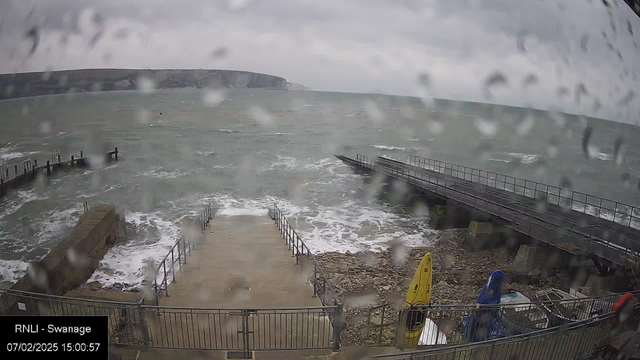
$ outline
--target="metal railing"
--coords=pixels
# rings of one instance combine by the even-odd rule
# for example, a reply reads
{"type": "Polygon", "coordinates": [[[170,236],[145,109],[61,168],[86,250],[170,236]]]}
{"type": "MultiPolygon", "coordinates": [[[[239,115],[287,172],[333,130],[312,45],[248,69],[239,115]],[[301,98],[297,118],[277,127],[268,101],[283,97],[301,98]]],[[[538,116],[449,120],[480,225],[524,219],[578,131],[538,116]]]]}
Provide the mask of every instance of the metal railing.
{"type": "Polygon", "coordinates": [[[542,200],[554,205],[560,206],[636,229],[640,229],[640,208],[627,204],[576,191],[565,189],[555,186],[498,173],[421,157],[409,154],[409,164],[418,167],[498,189],[511,192],[537,200],[542,200]]]}
{"type": "Polygon", "coordinates": [[[161,348],[184,349],[233,350],[248,352],[254,350],[331,349],[337,351],[340,347],[339,326],[331,324],[330,318],[339,316],[340,306],[328,306],[288,308],[225,309],[207,308],[162,307],[145,305],[141,302],[121,302],[83,299],[35,293],[6,289],[0,289],[0,315],[52,315],[107,316],[109,343],[114,344],[161,348]]]}
{"type": "Polygon", "coordinates": [[[470,344],[447,346],[401,353],[377,355],[373,358],[396,360],[425,360],[448,359],[530,359],[570,360],[582,359],[595,353],[599,348],[603,340],[626,331],[635,331],[640,317],[640,306],[637,305],[624,323],[620,324],[617,314],[608,313],[560,327],[543,330],[492,340],[479,342],[470,344]]]}
{"type": "MultiPolygon", "coordinates": [[[[401,347],[404,336],[400,336],[400,329],[425,323],[425,341],[428,346],[460,344],[488,340],[566,325],[610,312],[614,303],[619,299],[622,294],[612,294],[605,296],[564,300],[542,301],[495,305],[435,305],[416,306],[406,309],[399,309],[391,304],[378,305],[368,309],[365,337],[371,345],[383,345],[401,347]],[[491,327],[491,331],[485,330],[491,327]]],[[[630,292],[638,298],[640,291],[630,292]]]]}
{"type": "MultiPolygon", "coordinates": [[[[183,234],[170,249],[155,269],[154,278],[152,286],[153,294],[153,300],[156,306],[159,306],[159,299],[163,296],[169,296],[169,292],[168,287],[169,283],[173,283],[177,282],[176,271],[176,266],[180,272],[183,264],[187,264],[187,257],[196,246],[198,239],[186,239],[183,234]]],[[[198,215],[195,221],[200,230],[200,237],[205,230],[210,220],[214,217],[215,211],[208,203],[203,210],[198,215]]],[[[141,301],[144,301],[146,296],[143,292],[141,301]]]]}
{"type": "Polygon", "coordinates": [[[494,201],[485,197],[486,194],[481,192],[475,193],[468,188],[468,184],[462,180],[451,179],[425,172],[412,170],[403,163],[391,159],[387,159],[396,162],[397,166],[386,163],[370,163],[365,156],[358,154],[355,159],[359,166],[408,182],[416,186],[483,212],[509,221],[508,227],[514,230],[542,241],[552,246],[556,246],[563,250],[579,254],[588,254],[592,253],[621,265],[627,265],[638,257],[637,245],[628,245],[630,239],[626,238],[626,241],[615,238],[602,239],[582,231],[578,228],[568,228],[555,217],[552,219],[539,217],[534,209],[520,207],[511,203],[494,201]],[[560,246],[567,243],[580,244],[579,251],[572,251],[560,246]]]}
{"type": "Polygon", "coordinates": [[[330,305],[334,306],[338,305],[338,298],[333,287],[317,259],[311,252],[309,248],[300,237],[293,227],[291,227],[286,217],[275,203],[273,209],[270,209],[270,214],[274,220],[278,229],[281,233],[288,247],[296,258],[296,264],[300,264],[302,272],[306,272],[305,266],[304,255],[311,263],[313,267],[310,271],[309,275],[313,288],[314,297],[316,296],[320,299],[322,304],[326,306],[330,305]]]}

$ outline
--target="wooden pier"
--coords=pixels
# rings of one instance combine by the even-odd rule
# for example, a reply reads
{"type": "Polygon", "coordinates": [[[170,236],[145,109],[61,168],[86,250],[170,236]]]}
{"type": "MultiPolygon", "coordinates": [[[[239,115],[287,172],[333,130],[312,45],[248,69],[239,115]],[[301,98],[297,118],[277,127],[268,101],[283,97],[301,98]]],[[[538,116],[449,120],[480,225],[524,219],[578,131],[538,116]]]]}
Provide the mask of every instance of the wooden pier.
{"type": "MultiPolygon", "coordinates": [[[[9,189],[13,189],[25,184],[33,181],[39,176],[50,176],[60,170],[78,167],[83,168],[91,166],[90,161],[81,150],[79,156],[71,155],[69,161],[63,161],[61,155],[55,150],[51,155],[51,159],[47,161],[39,166],[37,159],[29,159],[25,160],[20,163],[0,165],[0,197],[5,195],[9,189]]],[[[112,151],[108,152],[105,156],[107,162],[118,161],[118,149],[117,147],[112,151]]]]}

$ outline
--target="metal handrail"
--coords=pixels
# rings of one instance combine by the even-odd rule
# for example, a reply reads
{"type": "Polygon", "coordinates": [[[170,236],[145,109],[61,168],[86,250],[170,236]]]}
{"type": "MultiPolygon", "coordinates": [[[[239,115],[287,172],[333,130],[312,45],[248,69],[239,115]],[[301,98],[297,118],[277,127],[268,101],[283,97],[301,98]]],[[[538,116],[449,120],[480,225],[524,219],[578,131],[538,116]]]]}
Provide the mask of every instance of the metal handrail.
{"type": "Polygon", "coordinates": [[[635,206],[573,190],[564,189],[560,187],[489,171],[445,162],[409,154],[409,163],[412,165],[488,186],[507,191],[506,186],[510,185],[514,193],[539,200],[542,199],[551,204],[568,207],[573,210],[635,229],[633,220],[637,220],[640,227],[640,216],[634,215],[635,211],[640,214],[640,208],[635,206]],[[609,212],[613,212],[613,220],[600,216],[609,212]],[[595,215],[587,212],[589,207],[598,211],[595,215]],[[628,222],[620,222],[615,220],[621,215],[620,219],[624,220],[628,216],[628,222]],[[502,182],[502,189],[497,185],[502,182]],[[575,208],[573,204],[582,205],[575,208]],[[608,203],[612,206],[602,206],[608,203]],[[517,192],[518,188],[523,192],[517,192]],[[555,203],[552,199],[556,199],[555,203]]]}
{"type": "MultiPolygon", "coordinates": [[[[182,269],[182,265],[187,263],[187,257],[195,247],[196,243],[192,241],[187,242],[184,236],[181,236],[163,258],[155,269],[153,286],[155,306],[159,306],[159,301],[160,295],[165,296],[169,296],[168,286],[170,281],[168,279],[171,275],[171,283],[177,282],[175,268],[177,262],[180,272],[182,269]],[[158,284],[158,274],[162,273],[162,279],[158,284]],[[169,259],[169,265],[166,264],[169,259]]],[[[200,234],[204,232],[210,220],[213,219],[214,213],[211,204],[207,204],[205,208],[199,213],[195,221],[200,228],[200,234]]],[[[144,291],[140,302],[144,302],[145,296],[144,291]]]]}
{"type": "MultiPolygon", "coordinates": [[[[506,344],[518,341],[529,341],[546,335],[558,333],[567,333],[573,330],[577,330],[595,325],[605,325],[611,320],[617,318],[617,314],[614,311],[602,314],[589,319],[581,320],[565,326],[558,327],[539,330],[527,333],[471,343],[453,345],[414,351],[398,353],[390,353],[373,356],[373,358],[401,359],[405,360],[416,359],[416,356],[432,356],[462,349],[465,351],[470,351],[475,348],[487,347],[491,346],[493,348],[497,345],[502,344],[506,344]]],[[[640,303],[634,306],[633,313],[640,314],[640,303]]],[[[578,346],[577,352],[584,351],[582,347],[578,346]]],[[[521,358],[529,358],[525,354],[521,358]]],[[[525,353],[528,349],[525,346],[525,353]]],[[[591,346],[595,344],[587,344],[591,346]]]]}
{"type": "Polygon", "coordinates": [[[338,297],[317,259],[311,252],[309,248],[294,229],[290,225],[287,219],[274,202],[273,213],[273,217],[277,227],[281,233],[287,245],[292,251],[292,256],[296,256],[296,264],[300,264],[303,271],[304,269],[304,264],[300,257],[305,255],[305,248],[307,257],[312,261],[314,266],[313,279],[313,286],[314,296],[318,296],[324,306],[328,306],[325,296],[327,289],[334,299],[333,306],[338,305],[338,297]],[[320,288],[318,275],[320,275],[322,283],[320,288]]]}
{"type": "MultiPolygon", "coordinates": [[[[367,167],[375,171],[380,171],[392,176],[400,176],[403,180],[404,177],[414,179],[421,184],[424,182],[435,188],[436,193],[442,195],[449,196],[453,193],[459,194],[460,199],[451,196],[451,199],[461,202],[495,216],[509,220],[513,229],[526,235],[532,236],[532,230],[534,227],[546,230],[548,238],[552,232],[555,233],[558,231],[543,224],[534,223],[530,220],[518,218],[528,224],[523,224],[513,220],[508,219],[515,214],[532,218],[544,223],[549,224],[547,220],[526,214],[519,210],[467,192],[451,187],[451,185],[459,185],[464,187],[467,184],[425,173],[420,173],[421,177],[417,177],[417,172],[413,171],[414,175],[410,175],[411,170],[404,167],[392,167],[368,162],[367,157],[363,155],[357,154],[356,159],[360,166],[367,167]],[[497,212],[485,208],[481,208],[477,205],[478,201],[497,208],[497,212]],[[529,224],[526,231],[521,226],[529,224]],[[467,199],[473,199],[472,203],[467,199]],[[440,192],[439,188],[445,189],[440,192]]],[[[635,258],[639,255],[635,250],[626,248],[619,245],[611,244],[610,240],[603,240],[575,229],[567,228],[565,232],[574,234],[581,238],[575,240],[587,240],[587,246],[585,250],[587,253],[593,240],[606,248],[605,259],[609,253],[611,248],[635,258]]],[[[404,163],[393,160],[403,165],[404,163]]],[[[558,226],[556,223],[551,225],[558,226]]],[[[550,244],[554,245],[552,241],[550,244]]]]}

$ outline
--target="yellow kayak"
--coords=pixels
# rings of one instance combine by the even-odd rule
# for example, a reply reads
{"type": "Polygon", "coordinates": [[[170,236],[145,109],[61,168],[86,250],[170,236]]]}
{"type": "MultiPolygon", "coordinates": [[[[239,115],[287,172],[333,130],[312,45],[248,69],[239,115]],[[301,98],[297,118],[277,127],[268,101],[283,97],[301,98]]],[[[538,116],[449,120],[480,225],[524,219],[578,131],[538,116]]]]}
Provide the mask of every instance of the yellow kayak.
{"type": "MultiPolygon", "coordinates": [[[[432,265],[431,254],[427,253],[423,257],[419,265],[409,286],[405,301],[405,308],[409,308],[416,305],[428,305],[430,301],[432,285],[432,265]]],[[[426,312],[416,310],[407,312],[405,323],[405,345],[412,346],[417,345],[425,323],[426,312]]]]}

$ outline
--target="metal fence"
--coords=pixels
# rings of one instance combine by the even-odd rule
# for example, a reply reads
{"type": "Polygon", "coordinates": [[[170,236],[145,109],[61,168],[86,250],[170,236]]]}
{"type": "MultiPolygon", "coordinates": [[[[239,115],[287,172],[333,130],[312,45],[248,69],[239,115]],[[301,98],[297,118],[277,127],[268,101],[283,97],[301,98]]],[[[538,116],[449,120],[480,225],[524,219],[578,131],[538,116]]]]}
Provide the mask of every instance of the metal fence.
{"type": "MultiPolygon", "coordinates": [[[[379,305],[368,309],[366,338],[370,344],[402,347],[405,337],[400,335],[403,330],[424,326],[422,344],[430,346],[460,344],[483,341],[557,327],[592,318],[612,311],[612,307],[622,294],[613,294],[600,297],[494,305],[438,305],[416,306],[406,309],[400,309],[390,304],[379,305]]],[[[638,298],[640,291],[630,292],[638,298]]]]}
{"type": "MultiPolygon", "coordinates": [[[[159,304],[159,298],[163,296],[169,296],[169,292],[168,287],[169,283],[173,283],[177,282],[176,268],[181,272],[183,264],[187,264],[187,257],[196,246],[198,239],[186,239],[183,234],[170,249],[155,269],[155,275],[152,288],[153,292],[153,299],[157,307],[159,304]]],[[[198,215],[195,221],[200,230],[200,236],[206,229],[207,225],[214,215],[216,211],[208,203],[203,210],[198,215]]],[[[143,293],[141,301],[145,301],[145,294],[143,293]]]]}
{"type": "Polygon", "coordinates": [[[115,344],[162,348],[187,349],[235,350],[247,353],[254,350],[323,349],[340,350],[340,328],[331,324],[330,318],[340,317],[341,306],[330,306],[295,308],[227,309],[165,307],[144,305],[140,302],[134,303],[83,299],[34,293],[5,289],[0,291],[0,315],[57,315],[108,316],[108,326],[109,342],[115,344]]]}
{"type": "Polygon", "coordinates": [[[507,227],[523,234],[539,240],[568,252],[580,255],[587,254],[594,254],[620,265],[627,266],[634,263],[639,256],[638,244],[631,244],[628,238],[619,239],[613,236],[603,239],[575,228],[567,227],[561,216],[552,216],[528,207],[495,199],[488,198],[484,192],[470,190],[467,181],[447,178],[438,174],[414,170],[408,167],[404,163],[390,159],[384,162],[370,163],[365,156],[357,154],[356,161],[360,166],[405,181],[418,187],[443,197],[450,201],[454,201],[488,214],[501,218],[510,222],[507,227]],[[566,244],[578,244],[577,249],[573,250],[566,244]]]}
{"type": "Polygon", "coordinates": [[[565,360],[584,359],[597,351],[605,338],[625,332],[624,331],[635,331],[640,317],[640,306],[636,306],[627,320],[620,324],[619,317],[611,313],[606,314],[560,327],[543,330],[492,340],[462,345],[446,346],[402,353],[377,355],[373,358],[395,360],[480,359],[511,359],[534,360],[540,359],[559,360],[565,360]]]}
{"type": "Polygon", "coordinates": [[[511,192],[531,198],[545,201],[551,204],[560,206],[640,230],[640,208],[635,206],[568,189],[563,189],[556,186],[479,169],[449,163],[413,155],[409,155],[409,164],[422,168],[498,189],[511,192]]]}
{"type": "Polygon", "coordinates": [[[289,223],[285,216],[275,203],[274,207],[269,211],[271,216],[274,220],[278,229],[281,233],[288,247],[296,258],[296,264],[301,265],[301,271],[309,273],[310,280],[313,286],[313,294],[320,299],[322,304],[326,306],[334,306],[338,305],[338,298],[329,280],[315,256],[310,251],[308,247],[289,223]]]}

